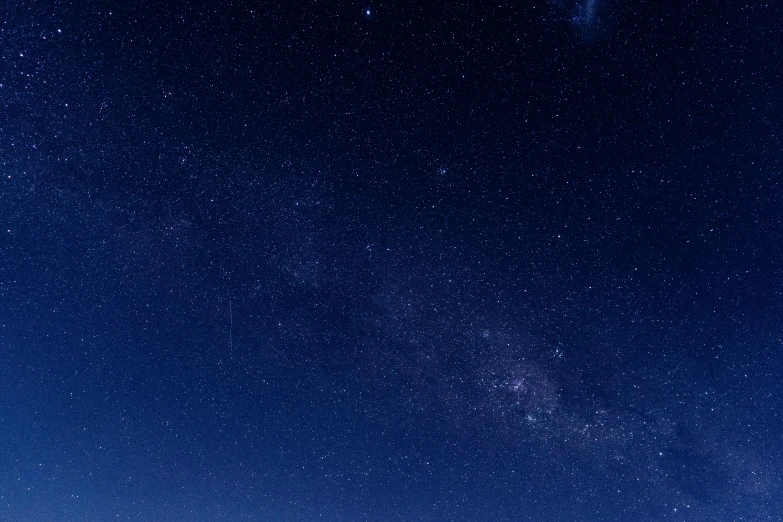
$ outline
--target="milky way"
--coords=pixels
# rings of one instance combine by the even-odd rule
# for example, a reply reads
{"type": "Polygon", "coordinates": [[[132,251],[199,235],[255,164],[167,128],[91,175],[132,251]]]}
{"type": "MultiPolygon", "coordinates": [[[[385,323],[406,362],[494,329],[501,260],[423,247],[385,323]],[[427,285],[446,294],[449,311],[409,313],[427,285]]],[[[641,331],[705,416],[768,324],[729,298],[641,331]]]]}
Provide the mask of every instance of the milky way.
{"type": "Polygon", "coordinates": [[[783,244],[780,106],[780,19],[775,2],[726,2],[711,10],[702,2],[620,2],[616,0],[550,0],[546,2],[255,2],[224,0],[216,10],[178,2],[40,2],[4,1],[0,92],[0,520],[187,520],[501,522],[597,522],[783,520],[782,469],[783,244]]]}

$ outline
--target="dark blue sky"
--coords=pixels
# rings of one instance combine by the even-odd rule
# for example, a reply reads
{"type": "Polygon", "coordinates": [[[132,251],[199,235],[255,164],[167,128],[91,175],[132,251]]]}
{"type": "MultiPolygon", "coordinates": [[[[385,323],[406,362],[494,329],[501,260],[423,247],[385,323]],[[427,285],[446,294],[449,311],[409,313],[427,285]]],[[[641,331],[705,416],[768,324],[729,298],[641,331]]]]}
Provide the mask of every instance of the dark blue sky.
{"type": "Polygon", "coordinates": [[[0,18],[0,520],[529,521],[757,521],[783,518],[781,349],[783,345],[783,77],[783,11],[773,3],[564,1],[487,4],[460,2],[117,3],[8,1],[0,18]]]}

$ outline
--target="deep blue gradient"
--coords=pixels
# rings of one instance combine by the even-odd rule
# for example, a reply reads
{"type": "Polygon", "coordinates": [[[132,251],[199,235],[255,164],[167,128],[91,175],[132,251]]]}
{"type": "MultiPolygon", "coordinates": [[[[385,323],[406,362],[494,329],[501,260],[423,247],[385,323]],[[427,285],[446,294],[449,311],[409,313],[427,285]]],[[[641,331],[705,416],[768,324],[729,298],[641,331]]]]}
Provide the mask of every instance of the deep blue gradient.
{"type": "Polygon", "coordinates": [[[769,521],[783,519],[781,387],[783,335],[782,14],[772,3],[698,2],[515,2],[486,5],[450,2],[225,4],[56,2],[9,1],[0,17],[0,520],[531,521],[769,521]]]}

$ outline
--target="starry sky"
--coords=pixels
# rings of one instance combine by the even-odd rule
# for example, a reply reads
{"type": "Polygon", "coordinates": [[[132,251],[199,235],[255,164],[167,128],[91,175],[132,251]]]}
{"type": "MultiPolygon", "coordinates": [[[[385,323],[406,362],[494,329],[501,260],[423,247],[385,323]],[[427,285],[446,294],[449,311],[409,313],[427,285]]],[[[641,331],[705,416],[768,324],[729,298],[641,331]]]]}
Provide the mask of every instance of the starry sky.
{"type": "Polygon", "coordinates": [[[287,521],[771,521],[783,518],[783,78],[783,9],[774,2],[569,0],[506,2],[431,1],[139,2],[6,0],[0,11],[0,520],[287,521]]]}

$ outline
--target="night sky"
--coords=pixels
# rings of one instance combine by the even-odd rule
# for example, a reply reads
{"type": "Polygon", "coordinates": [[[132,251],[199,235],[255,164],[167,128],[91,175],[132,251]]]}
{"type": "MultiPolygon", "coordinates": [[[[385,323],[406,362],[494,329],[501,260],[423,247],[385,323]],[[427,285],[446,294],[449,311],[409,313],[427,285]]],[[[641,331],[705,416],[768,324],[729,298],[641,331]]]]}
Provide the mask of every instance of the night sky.
{"type": "Polygon", "coordinates": [[[471,522],[652,521],[780,521],[783,512],[783,6],[774,2],[567,0],[512,2],[123,2],[4,0],[0,16],[0,521],[460,521],[471,522]]]}

